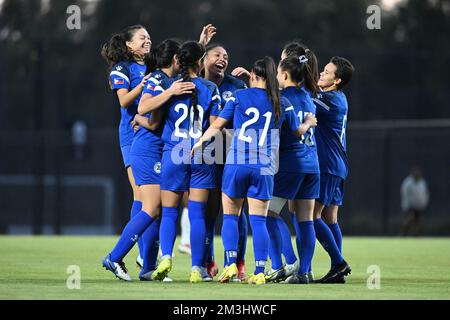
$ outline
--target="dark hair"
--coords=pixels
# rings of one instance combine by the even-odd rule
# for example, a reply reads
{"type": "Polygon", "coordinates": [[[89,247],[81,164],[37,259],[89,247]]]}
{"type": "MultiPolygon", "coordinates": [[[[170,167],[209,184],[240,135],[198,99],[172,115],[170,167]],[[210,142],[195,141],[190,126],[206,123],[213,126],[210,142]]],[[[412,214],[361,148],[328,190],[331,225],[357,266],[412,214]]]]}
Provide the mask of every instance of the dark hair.
{"type": "Polygon", "coordinates": [[[277,67],[273,59],[267,55],[263,59],[257,60],[254,64],[252,68],[252,72],[259,77],[266,79],[266,90],[269,96],[269,99],[272,105],[272,108],[275,115],[275,121],[278,122],[281,114],[281,106],[279,88],[279,84],[277,78],[277,67]]]}
{"type": "Polygon", "coordinates": [[[119,33],[113,34],[109,41],[102,45],[101,54],[108,64],[109,70],[116,64],[121,61],[128,60],[133,60],[133,55],[130,51],[126,45],[126,42],[131,40],[137,30],[141,29],[145,29],[145,27],[141,25],[132,25],[124,29],[119,33]]]}
{"type": "Polygon", "coordinates": [[[306,60],[306,56],[303,55],[299,57],[293,56],[289,56],[280,62],[280,67],[283,71],[287,71],[290,75],[292,80],[297,83],[301,83],[312,93],[313,97],[316,97],[319,87],[316,80],[315,80],[310,67],[306,60]],[[299,60],[305,61],[303,62],[299,60]]]}
{"type": "Polygon", "coordinates": [[[350,61],[342,57],[336,56],[331,58],[330,63],[334,64],[336,66],[335,77],[341,79],[341,82],[337,85],[337,89],[340,90],[351,80],[353,72],[354,72],[354,68],[350,61]]]}
{"type": "Polygon", "coordinates": [[[283,50],[286,54],[287,57],[292,56],[300,57],[301,55],[305,55],[308,59],[308,64],[310,68],[314,81],[318,83],[319,77],[318,60],[316,56],[313,51],[307,48],[308,47],[299,41],[295,40],[288,43],[284,46],[283,50]]]}
{"type": "Polygon", "coordinates": [[[212,50],[216,48],[220,47],[226,50],[225,46],[221,45],[223,44],[217,43],[212,43],[208,44],[205,48],[205,52],[207,53],[212,50]]]}
{"type": "MultiPolygon", "coordinates": [[[[203,46],[199,43],[195,41],[189,41],[184,43],[181,47],[178,56],[178,60],[180,65],[182,80],[186,82],[192,81],[189,74],[189,68],[196,67],[198,62],[205,54],[205,50],[203,46]]],[[[197,104],[198,102],[197,91],[198,90],[194,89],[191,94],[191,98],[190,107],[194,108],[194,122],[198,117],[198,111],[197,104]]]]}
{"type": "Polygon", "coordinates": [[[146,60],[147,69],[147,73],[155,71],[157,69],[165,68],[169,68],[172,64],[173,59],[174,55],[178,54],[181,46],[179,42],[175,40],[171,39],[166,39],[157,45],[150,53],[150,54],[146,60]]]}

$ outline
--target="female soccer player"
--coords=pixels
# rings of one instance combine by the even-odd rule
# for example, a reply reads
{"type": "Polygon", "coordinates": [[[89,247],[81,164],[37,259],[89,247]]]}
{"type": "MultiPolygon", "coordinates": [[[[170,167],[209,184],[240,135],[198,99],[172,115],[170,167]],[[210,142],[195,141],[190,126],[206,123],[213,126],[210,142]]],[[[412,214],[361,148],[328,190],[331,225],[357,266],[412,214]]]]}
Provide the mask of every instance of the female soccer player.
{"type": "MultiPolygon", "coordinates": [[[[284,278],[281,258],[282,240],[282,233],[287,232],[289,236],[287,241],[291,242],[289,230],[285,231],[278,227],[277,219],[288,199],[292,200],[300,235],[301,245],[297,248],[300,261],[299,271],[288,278],[287,283],[309,283],[308,272],[311,265],[315,244],[315,235],[313,221],[313,211],[315,198],[319,196],[319,165],[314,134],[314,128],[310,128],[306,133],[299,138],[293,135],[283,127],[280,145],[280,170],[275,176],[274,197],[270,204],[268,222],[268,228],[271,239],[271,244],[274,248],[271,253],[272,266],[275,270],[267,275],[265,279],[275,281],[284,278]]],[[[311,115],[315,115],[316,109],[312,99],[319,89],[308,64],[308,60],[305,55],[298,56],[292,55],[280,61],[277,78],[282,89],[281,95],[290,101],[300,122],[309,121],[311,115]]]]}
{"type": "Polygon", "coordinates": [[[190,153],[191,147],[219,114],[220,98],[217,86],[213,83],[202,78],[198,77],[205,51],[204,47],[197,42],[186,42],[182,46],[177,56],[181,71],[182,79],[176,81],[180,85],[185,85],[192,94],[173,97],[167,89],[175,80],[164,80],[157,86],[152,89],[154,98],[150,99],[142,98],[140,108],[147,111],[157,110],[164,103],[165,121],[162,138],[164,142],[161,175],[162,205],[162,218],[160,232],[161,251],[163,255],[160,263],[151,277],[155,280],[162,280],[170,271],[172,267],[172,254],[176,233],[176,223],[178,215],[178,208],[184,192],[189,191],[189,201],[188,205],[191,228],[191,246],[192,268],[190,282],[212,281],[208,275],[204,263],[205,223],[205,214],[209,191],[217,187],[215,164],[202,163],[202,159],[195,158],[191,160],[190,153]]]}
{"type": "Polygon", "coordinates": [[[226,267],[220,276],[219,281],[223,283],[231,280],[237,275],[236,258],[239,232],[237,227],[239,215],[244,199],[248,199],[250,224],[253,232],[253,239],[255,262],[255,270],[248,280],[249,284],[265,284],[264,270],[268,254],[269,238],[266,225],[266,219],[269,202],[272,197],[275,168],[274,162],[278,153],[279,139],[279,131],[285,119],[292,133],[299,136],[305,133],[309,127],[306,123],[299,126],[299,120],[289,107],[289,101],[280,98],[276,76],[276,66],[272,58],[266,57],[255,62],[250,75],[250,84],[251,88],[237,91],[232,99],[227,102],[219,117],[211,126],[193,148],[193,153],[214,135],[219,134],[229,121],[233,120],[234,133],[232,147],[227,156],[222,183],[222,198],[224,214],[222,230],[222,237],[226,254],[226,267]]]}
{"type": "MultiPolygon", "coordinates": [[[[163,144],[161,137],[162,132],[161,119],[162,117],[157,110],[152,113],[137,114],[134,119],[135,123],[139,125],[132,143],[130,154],[131,167],[142,199],[142,210],[146,212],[152,212],[154,209],[159,217],[161,201],[160,190],[160,180],[161,160],[163,144]]],[[[180,43],[170,39],[164,41],[152,50],[148,63],[148,69],[151,73],[147,83],[146,88],[151,84],[156,86],[163,80],[178,74],[178,66],[175,57],[180,48],[180,43]]],[[[140,280],[152,280],[151,275],[156,268],[156,264],[159,247],[159,233],[160,219],[158,219],[142,234],[143,244],[143,267],[139,276],[140,280]]],[[[143,94],[148,94],[145,88],[143,94]]]]}
{"type": "Polygon", "coordinates": [[[318,281],[322,283],[345,283],[345,276],[351,272],[350,266],[344,259],[342,253],[342,234],[337,220],[338,208],[342,204],[344,192],[344,181],[348,173],[348,163],[346,151],[346,131],[348,107],[347,99],[342,89],[351,79],[354,69],[353,65],[347,59],[340,57],[333,57],[320,75],[318,84],[322,91],[314,101],[317,107],[317,114],[320,124],[316,132],[316,136],[321,175],[320,180],[320,195],[316,201],[314,209],[314,225],[317,238],[330,257],[332,266],[329,272],[318,281]],[[325,221],[321,220],[322,214],[325,221]]]}
{"type": "MultiPolygon", "coordinates": [[[[204,60],[204,78],[215,83],[218,87],[222,103],[222,108],[236,90],[247,88],[245,82],[226,73],[229,62],[229,56],[223,45],[215,43],[206,46],[206,54],[204,60]]],[[[213,278],[218,272],[218,268],[214,258],[214,228],[217,215],[219,213],[221,201],[221,183],[224,166],[224,159],[216,159],[219,163],[217,167],[218,175],[218,188],[212,191],[208,205],[206,225],[206,235],[208,246],[205,251],[208,274],[213,278]]],[[[236,280],[245,281],[245,257],[247,237],[247,219],[244,211],[240,216],[238,225],[239,229],[239,241],[237,259],[238,276],[236,280]]],[[[223,155],[227,154],[224,143],[223,155]]],[[[232,129],[231,122],[226,129],[232,129]]]]}
{"type": "MultiPolygon", "coordinates": [[[[133,118],[137,111],[137,106],[144,86],[148,76],[145,76],[146,70],[145,60],[150,51],[151,45],[150,36],[145,28],[141,25],[134,25],[126,28],[121,32],[113,35],[109,41],[103,45],[101,53],[108,64],[110,73],[109,78],[111,89],[116,92],[121,108],[121,118],[119,128],[119,138],[124,164],[127,171],[128,178],[133,191],[133,202],[130,216],[132,218],[141,211],[142,205],[138,187],[136,186],[135,181],[130,165],[129,155],[134,133],[131,124],[133,118]]],[[[129,279],[127,272],[117,271],[129,279]]],[[[140,240],[139,244],[140,252],[144,249],[140,240]]],[[[123,262],[119,261],[122,266],[118,266],[126,271],[123,262]]]]}

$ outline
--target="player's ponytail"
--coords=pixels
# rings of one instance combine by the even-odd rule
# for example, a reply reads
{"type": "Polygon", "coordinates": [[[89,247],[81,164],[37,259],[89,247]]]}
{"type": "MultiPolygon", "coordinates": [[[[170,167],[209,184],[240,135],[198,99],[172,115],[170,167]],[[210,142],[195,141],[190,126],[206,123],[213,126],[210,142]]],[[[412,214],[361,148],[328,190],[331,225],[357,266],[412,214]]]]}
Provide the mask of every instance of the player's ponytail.
{"type": "Polygon", "coordinates": [[[150,53],[145,61],[147,68],[147,73],[153,72],[157,69],[168,68],[172,65],[174,55],[177,55],[180,49],[180,44],[178,41],[170,39],[166,39],[155,47],[150,53]]]}
{"type": "MultiPolygon", "coordinates": [[[[199,72],[199,63],[200,59],[204,56],[205,50],[203,46],[197,42],[193,41],[189,41],[184,43],[181,47],[178,54],[178,59],[180,66],[181,74],[183,81],[187,82],[191,81],[190,72],[193,71],[197,73],[199,72]]],[[[194,112],[194,117],[193,121],[198,120],[199,113],[197,105],[198,103],[197,90],[193,89],[191,95],[190,108],[193,108],[194,112]]]]}
{"type": "Polygon", "coordinates": [[[312,77],[317,84],[319,79],[319,75],[318,62],[317,58],[313,51],[309,49],[302,42],[295,40],[288,43],[284,46],[283,51],[287,57],[292,56],[300,57],[301,55],[305,55],[308,60],[308,65],[310,69],[312,77]]]}
{"type": "Polygon", "coordinates": [[[311,93],[313,97],[316,97],[319,90],[319,88],[310,67],[308,63],[309,60],[306,55],[302,55],[298,57],[294,55],[289,56],[280,62],[280,69],[289,73],[292,81],[300,85],[304,85],[307,90],[311,93]]]}
{"type": "Polygon", "coordinates": [[[119,33],[113,34],[109,41],[103,44],[101,50],[101,55],[106,61],[108,65],[108,72],[116,64],[122,61],[133,60],[133,55],[130,51],[126,45],[126,42],[131,40],[135,32],[140,29],[145,28],[141,25],[134,25],[126,28],[119,33]]]}
{"type": "Polygon", "coordinates": [[[266,83],[266,90],[268,94],[272,107],[275,118],[275,122],[279,122],[278,121],[281,115],[281,106],[279,88],[279,84],[277,78],[277,67],[274,61],[271,57],[267,56],[262,59],[256,61],[253,66],[252,72],[259,77],[265,79],[266,83]]]}

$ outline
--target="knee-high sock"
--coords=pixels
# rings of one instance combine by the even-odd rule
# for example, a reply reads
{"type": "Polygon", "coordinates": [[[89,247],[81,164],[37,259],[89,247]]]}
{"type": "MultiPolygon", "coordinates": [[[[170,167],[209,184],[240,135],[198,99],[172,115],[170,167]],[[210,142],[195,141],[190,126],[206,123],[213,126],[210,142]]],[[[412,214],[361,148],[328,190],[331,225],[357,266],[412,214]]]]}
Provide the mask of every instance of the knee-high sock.
{"type": "Polygon", "coordinates": [[[264,272],[266,262],[267,262],[269,246],[269,235],[267,229],[266,221],[266,217],[263,216],[253,215],[250,213],[249,215],[253,238],[253,243],[255,262],[255,268],[254,275],[264,272]]]}
{"type": "Polygon", "coordinates": [[[177,227],[178,209],[177,207],[162,207],[162,215],[160,227],[160,243],[161,247],[162,255],[172,257],[174,243],[176,238],[177,227]]]}
{"type": "Polygon", "coordinates": [[[158,255],[159,247],[159,231],[161,219],[156,219],[145,231],[142,236],[143,244],[144,249],[142,258],[144,259],[144,263],[143,268],[145,271],[156,270],[156,264],[158,255]]]}
{"type": "Polygon", "coordinates": [[[301,236],[301,246],[299,252],[300,262],[300,266],[297,274],[303,274],[309,272],[311,269],[312,260],[314,253],[316,237],[314,226],[314,221],[304,221],[302,222],[298,222],[299,227],[301,236]]]}
{"type": "Polygon", "coordinates": [[[205,263],[211,263],[215,260],[214,255],[214,231],[216,219],[214,218],[207,218],[206,221],[206,231],[205,244],[205,248],[204,259],[205,263]]]}
{"type": "Polygon", "coordinates": [[[238,248],[237,261],[241,262],[245,261],[245,257],[247,241],[248,233],[248,226],[247,217],[244,208],[244,206],[238,220],[239,236],[238,248]]]}
{"type": "MultiPolygon", "coordinates": [[[[296,216],[294,212],[290,212],[290,214],[296,233],[296,241],[297,253],[300,258],[301,242],[301,233],[296,216]]],[[[312,263],[308,271],[309,272],[313,271],[312,270],[312,263]]]]}
{"type": "Polygon", "coordinates": [[[111,252],[111,256],[110,258],[113,262],[117,262],[122,260],[125,256],[131,249],[143,233],[152,223],[155,220],[143,211],[141,211],[133,217],[128,223],[125,227],[119,240],[114,248],[111,252]]]}
{"type": "Polygon", "coordinates": [[[332,232],[322,219],[314,220],[314,227],[317,238],[323,247],[327,252],[330,256],[332,265],[338,264],[342,262],[343,258],[335,241],[332,232]]]}
{"type": "Polygon", "coordinates": [[[282,267],[282,245],[283,239],[277,223],[277,218],[268,216],[266,220],[268,233],[270,238],[269,247],[269,256],[271,260],[272,269],[278,269],[282,267]]]}
{"type": "Polygon", "coordinates": [[[206,229],[205,218],[206,208],[207,202],[200,202],[189,200],[188,205],[189,217],[191,228],[190,236],[191,250],[192,266],[196,266],[200,267],[204,266],[204,259],[205,243],[206,229]]]}
{"type": "Polygon", "coordinates": [[[340,227],[338,223],[334,223],[336,224],[327,224],[331,231],[334,237],[336,243],[338,247],[341,254],[342,256],[342,233],[340,227]]]}
{"type": "Polygon", "coordinates": [[[190,245],[190,223],[188,213],[188,208],[183,208],[182,212],[181,221],[181,238],[180,240],[181,244],[186,245],[190,245]]]}
{"type": "Polygon", "coordinates": [[[225,258],[224,263],[226,267],[236,262],[238,245],[239,235],[238,223],[239,217],[235,215],[224,213],[223,216],[223,221],[221,233],[225,254],[225,258]]]}
{"type": "Polygon", "coordinates": [[[282,237],[282,253],[284,256],[287,264],[293,264],[296,262],[297,258],[294,251],[292,244],[291,234],[289,228],[284,220],[281,216],[278,216],[276,220],[277,225],[279,230],[282,237]]]}
{"type": "MultiPolygon", "coordinates": [[[[130,220],[142,210],[142,202],[137,200],[134,200],[132,204],[131,210],[130,213],[130,220]]],[[[142,258],[142,253],[144,249],[143,240],[141,236],[138,240],[138,244],[139,252],[142,258]]]]}

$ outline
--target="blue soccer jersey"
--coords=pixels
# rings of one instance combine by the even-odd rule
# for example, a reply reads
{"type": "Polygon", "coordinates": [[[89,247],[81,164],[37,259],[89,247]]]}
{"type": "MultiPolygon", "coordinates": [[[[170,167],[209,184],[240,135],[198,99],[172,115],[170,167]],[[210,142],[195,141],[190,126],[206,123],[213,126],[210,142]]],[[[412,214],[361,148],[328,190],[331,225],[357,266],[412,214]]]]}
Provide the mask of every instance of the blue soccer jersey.
{"type": "Polygon", "coordinates": [[[237,164],[257,169],[266,168],[273,170],[270,174],[275,174],[278,168],[275,162],[278,156],[280,129],[284,121],[286,120],[288,128],[293,131],[299,128],[299,121],[292,109],[288,108],[292,105],[287,99],[282,97],[281,104],[282,104],[280,117],[277,122],[266,90],[258,88],[251,88],[236,91],[233,98],[226,103],[224,109],[220,112],[220,117],[233,122],[233,127],[234,131],[231,149],[227,156],[226,164],[237,164]]]}
{"type": "Polygon", "coordinates": [[[348,107],[346,96],[342,91],[334,90],[335,91],[322,92],[318,94],[318,97],[313,99],[317,108],[316,112],[318,121],[318,125],[315,132],[320,166],[320,172],[335,175],[344,179],[348,176],[348,163],[346,151],[346,130],[348,107]]]}
{"type": "MultiPolygon", "coordinates": [[[[161,124],[157,129],[153,131],[143,127],[140,127],[138,131],[136,131],[133,141],[131,149],[131,154],[141,156],[148,156],[161,158],[163,145],[162,137],[162,130],[163,126],[161,124]]],[[[145,86],[142,94],[148,93],[154,88],[160,85],[163,80],[169,78],[162,70],[157,70],[151,74],[145,86]]],[[[144,116],[151,118],[151,114],[147,112],[144,116]]]]}
{"type": "MultiPolygon", "coordinates": [[[[307,173],[320,173],[315,136],[315,128],[310,128],[302,137],[296,137],[288,126],[283,126],[280,141],[280,171],[284,172],[307,173]]],[[[296,87],[292,86],[282,90],[281,95],[289,100],[294,111],[298,118],[302,124],[307,114],[316,115],[316,108],[310,94],[304,87],[296,87]]]]}
{"type": "MultiPolygon", "coordinates": [[[[188,152],[193,145],[203,134],[208,128],[210,124],[209,119],[210,116],[218,116],[220,112],[220,105],[221,101],[217,86],[213,83],[200,77],[196,77],[191,80],[195,84],[197,93],[197,116],[193,107],[190,107],[191,95],[176,96],[170,99],[164,106],[165,116],[165,120],[162,138],[164,142],[164,150],[169,150],[178,145],[183,144],[188,146],[188,152]]],[[[172,78],[161,81],[160,85],[148,89],[148,92],[155,96],[161,93],[168,88],[176,79],[172,78]]]]}
{"type": "Polygon", "coordinates": [[[223,108],[225,104],[229,99],[233,97],[234,92],[238,90],[247,88],[245,82],[237,78],[227,74],[224,77],[224,78],[218,88],[221,96],[221,100],[222,102],[221,107],[223,108]]]}
{"type": "MultiPolygon", "coordinates": [[[[146,72],[146,65],[142,65],[132,61],[122,61],[115,65],[111,70],[109,78],[111,89],[115,91],[119,89],[127,89],[130,91],[140,84],[146,72]]],[[[121,147],[128,146],[132,144],[134,133],[131,126],[131,122],[137,112],[137,107],[139,103],[140,95],[132,104],[125,108],[121,108],[121,118],[119,126],[119,138],[121,147]]]]}

